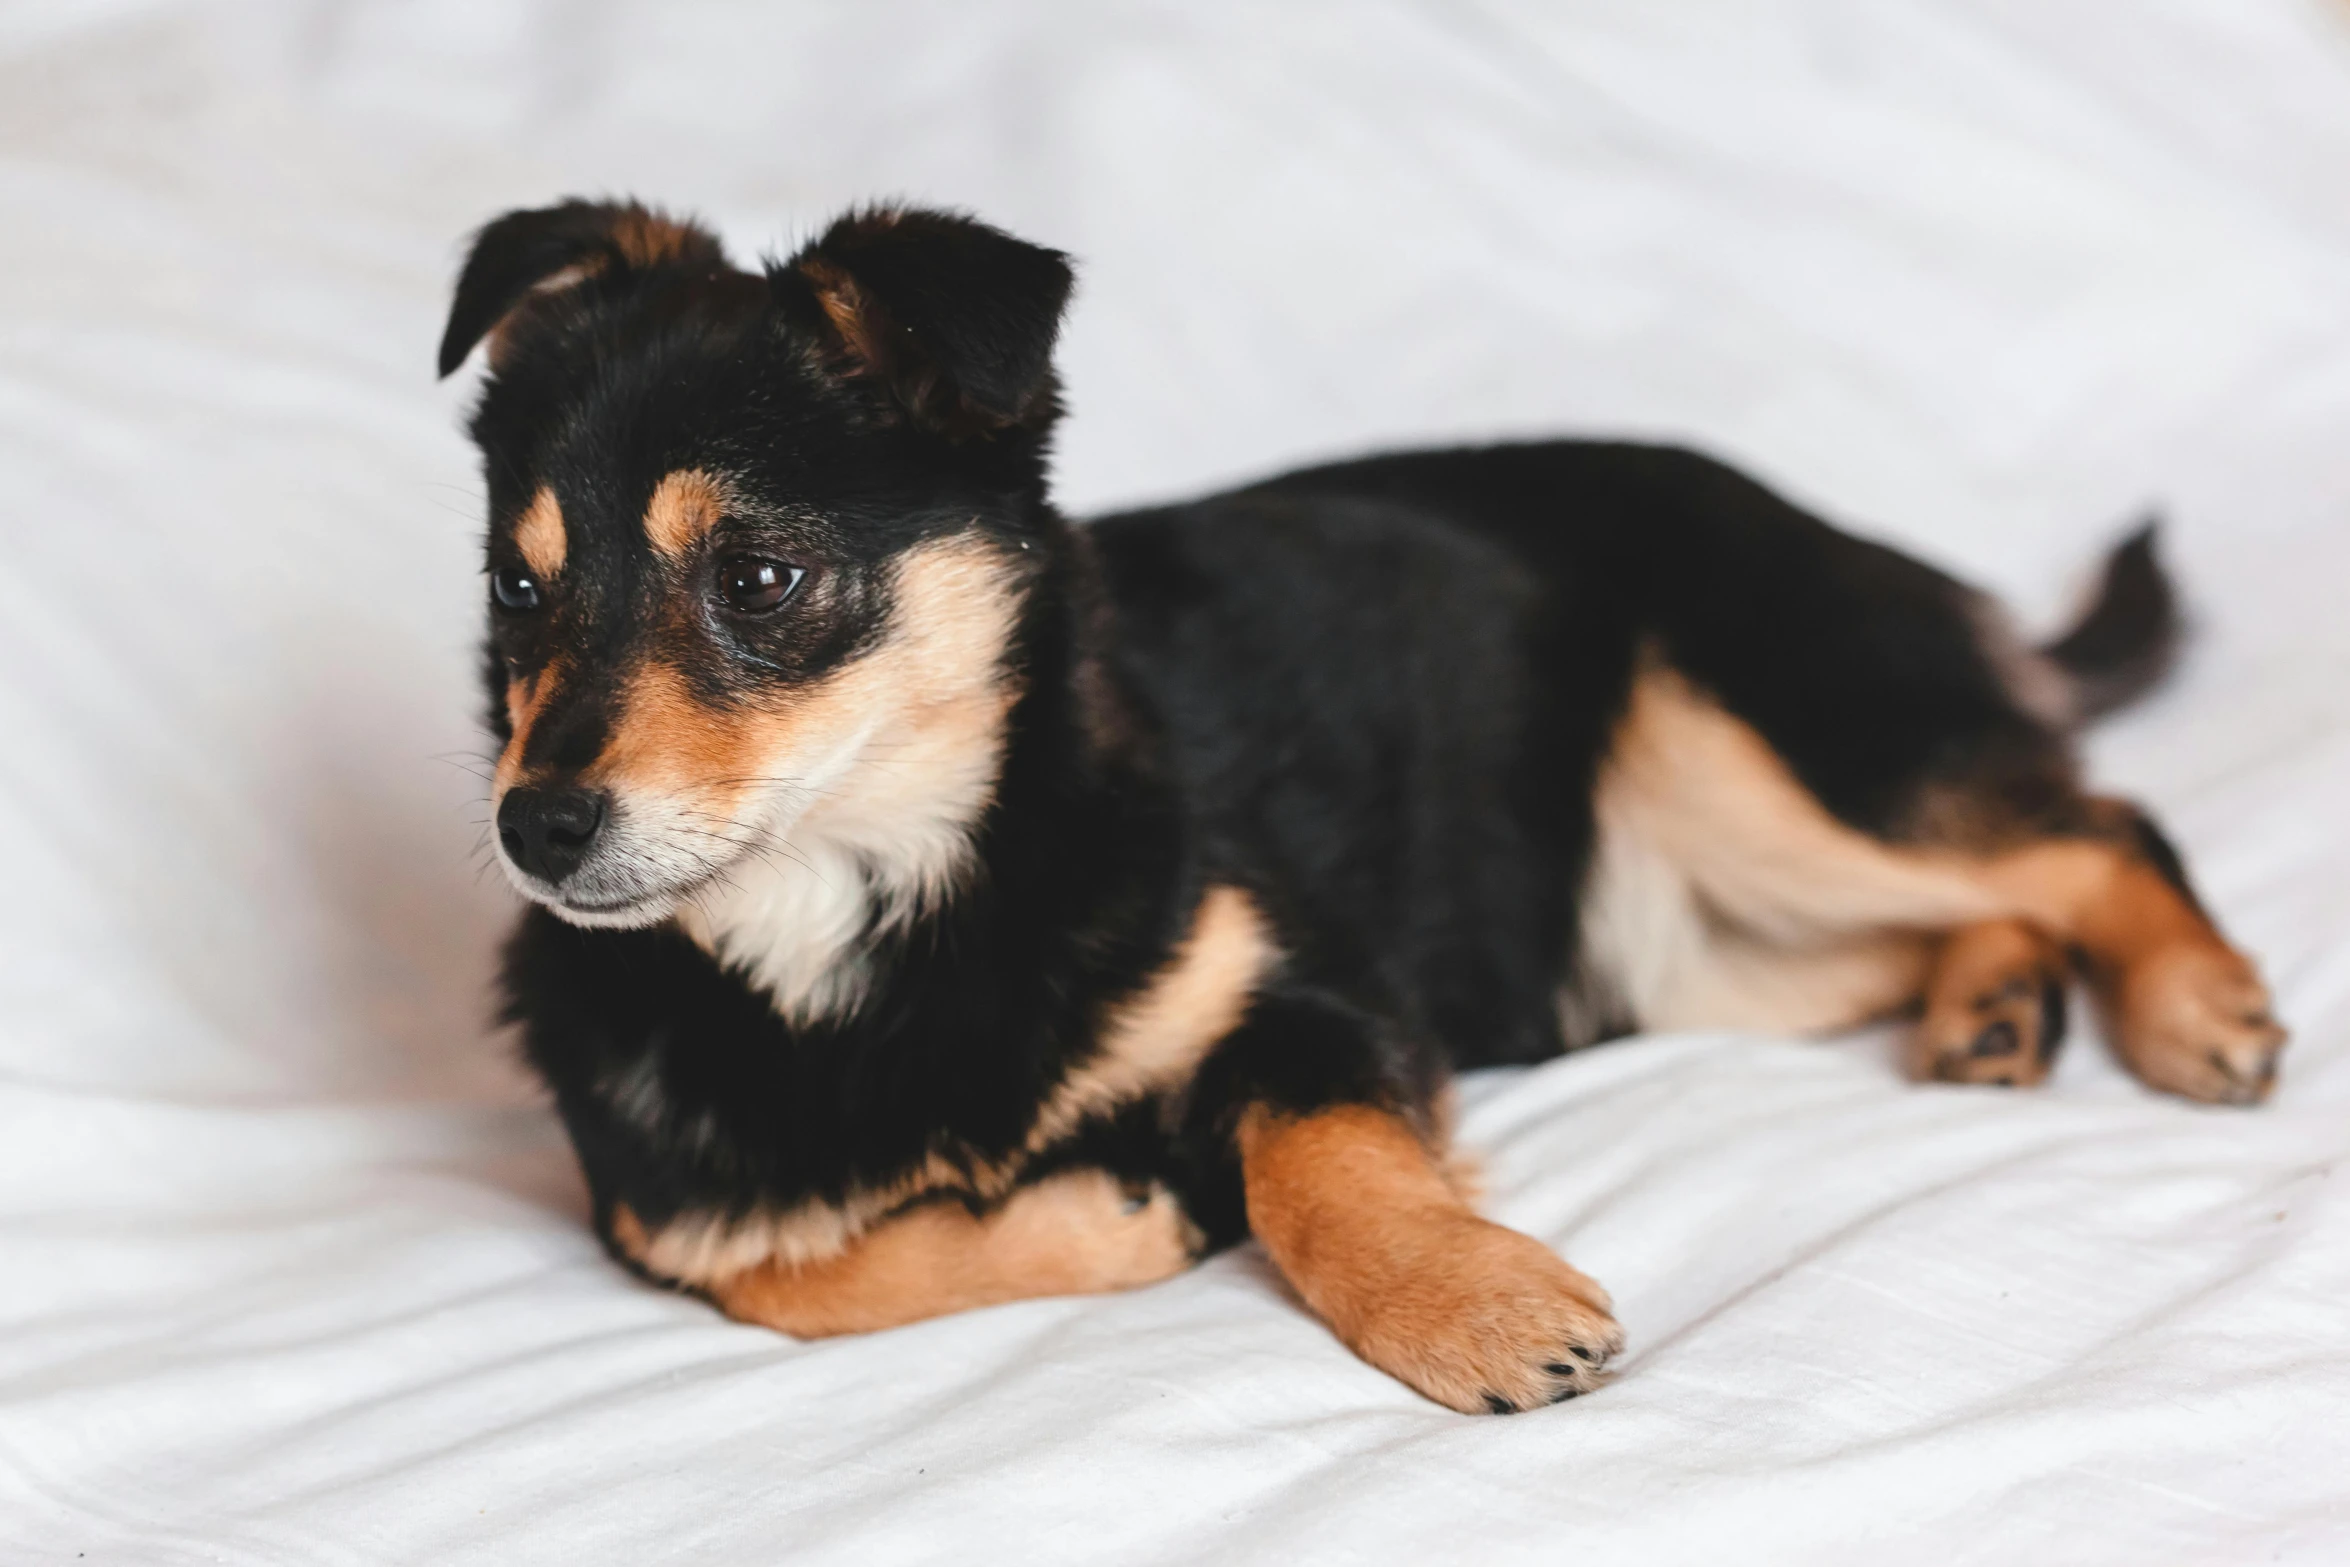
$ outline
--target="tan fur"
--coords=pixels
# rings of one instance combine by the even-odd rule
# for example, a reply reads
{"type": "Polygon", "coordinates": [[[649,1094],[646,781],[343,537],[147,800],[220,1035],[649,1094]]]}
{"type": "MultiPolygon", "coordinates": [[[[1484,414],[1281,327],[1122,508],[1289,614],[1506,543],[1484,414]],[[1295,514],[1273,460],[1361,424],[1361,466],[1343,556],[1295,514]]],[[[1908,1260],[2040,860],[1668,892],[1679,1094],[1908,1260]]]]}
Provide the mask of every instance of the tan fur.
{"type": "Polygon", "coordinates": [[[1689,976],[1687,984],[1665,997],[1644,1024],[1657,1031],[1733,1028],[1792,1034],[1822,1033],[1897,1013],[1918,994],[1930,962],[1932,939],[1918,932],[1890,929],[1817,945],[1784,946],[1749,937],[1734,928],[1713,928],[1706,933],[1703,962],[1689,976]]]}
{"type": "Polygon", "coordinates": [[[2022,920],[1980,922],[1952,932],[1936,953],[1922,1018],[1910,1042],[1910,1073],[1919,1079],[2026,1086],[2043,1080],[2052,1043],[2044,1038],[2043,994],[2049,985],[2063,985],[2069,976],[2064,954],[2051,938],[2022,920]]]}
{"type": "Polygon", "coordinates": [[[561,573],[567,558],[567,532],[559,504],[551,488],[542,485],[518,518],[513,532],[516,548],[533,574],[544,584],[561,573]]]}
{"type": "Polygon", "coordinates": [[[834,329],[848,358],[860,369],[877,370],[887,368],[888,346],[874,340],[872,329],[878,317],[855,279],[842,269],[820,257],[809,257],[798,262],[798,269],[808,279],[817,300],[834,329]]]}
{"type": "Polygon", "coordinates": [[[2103,842],[2050,843],[2003,857],[1987,868],[1987,880],[2007,893],[2031,921],[2081,950],[2117,1052],[2128,1067],[2151,1085],[2199,1100],[2250,1104],[2266,1097],[2274,1085],[2277,1055],[2288,1036],[2271,1015],[2269,994],[2250,961],[2230,946],[2204,913],[2141,860],[2103,842]]]}
{"type": "Polygon", "coordinates": [[[1740,1027],[1803,1032],[1843,1027],[1893,1010],[1915,995],[1925,971],[1929,931],[1996,911],[1996,897],[1974,883],[1966,864],[1890,847],[1829,817],[1761,737],[1660,665],[1638,677],[1593,798],[1599,836],[1583,913],[1585,960],[1645,1028],[1740,1027]]]}
{"type": "Polygon", "coordinates": [[[1638,678],[1599,786],[1603,825],[1647,844],[1682,875],[1706,909],[1753,936],[1793,945],[1876,932],[1884,927],[1937,928],[1995,915],[2001,900],[1980,883],[1963,857],[1898,848],[1845,826],[1828,814],[1760,735],[1698,692],[1673,670],[1654,666],[1638,678]]]}
{"type": "Polygon", "coordinates": [[[1411,1127],[1399,1116],[1360,1105],[1297,1117],[1254,1108],[1243,1117],[1239,1137],[1250,1226],[1301,1298],[1359,1355],[1440,1403],[1468,1412],[1527,1407],[1586,1390],[1622,1341],[1604,1290],[1531,1238],[1488,1222],[1471,1212],[1411,1127]]]}
{"type": "MultiPolygon", "coordinates": [[[[1266,924],[1250,898],[1233,887],[1218,886],[1203,898],[1187,939],[1141,992],[1104,1017],[1097,1054],[1059,1086],[1043,1107],[1025,1142],[1025,1153],[1039,1152],[1072,1131],[1083,1119],[1149,1092],[1181,1085],[1213,1044],[1239,1022],[1256,984],[1278,958],[1266,924]]],[[[1005,1162],[933,1157],[901,1179],[857,1191],[837,1203],[808,1202],[779,1213],[682,1215],[630,1248],[637,1260],[662,1277],[704,1287],[770,1261],[791,1269],[839,1256],[885,1216],[927,1196],[957,1192],[991,1200],[1013,1190],[1026,1154],[1005,1162]]]]}
{"type": "Polygon", "coordinates": [[[709,249],[707,240],[688,226],[646,211],[625,208],[613,221],[609,237],[622,256],[633,268],[649,268],[685,258],[689,250],[709,249]]]}
{"type": "Polygon", "coordinates": [[[769,1262],[792,1268],[836,1258],[887,1216],[929,1195],[970,1189],[962,1171],[934,1157],[914,1171],[892,1182],[851,1192],[838,1203],[804,1202],[784,1211],[731,1215],[687,1212],[672,1219],[657,1232],[641,1235],[629,1254],[657,1276],[703,1288],[769,1262]]]}
{"type": "MultiPolygon", "coordinates": [[[[1016,1191],[999,1207],[980,1217],[953,1201],[930,1202],[905,1211],[823,1258],[796,1262],[775,1260],[693,1281],[708,1290],[728,1315],[805,1338],[870,1331],[957,1311],[1038,1296],[1095,1293],[1134,1287],[1168,1277],[1189,1267],[1200,1239],[1172,1197],[1159,1187],[1131,1195],[1104,1171],[1068,1171],[1016,1191]]],[[[624,1250],[658,1272],[663,1236],[649,1235],[625,1208],[614,1213],[613,1234],[624,1250]]]]}
{"type": "MultiPolygon", "coordinates": [[[[2198,1098],[2233,1099],[2265,1094],[2281,1039],[2256,974],[2197,910],[2116,837],[2048,838],[2002,849],[1893,846],[1835,821],[1757,733],[1658,664],[1638,676],[1594,798],[1600,837],[1584,914],[1587,958],[1646,1026],[1831,1027],[1860,1021],[1917,992],[1926,949],[1919,939],[1985,921],[2020,920],[2085,952],[2113,1018],[2122,1058],[2151,1083],[2198,1098]]],[[[2123,819],[2127,807],[2089,802],[2091,819],[2123,819]]]]}
{"type": "Polygon", "coordinates": [[[493,776],[493,789],[500,794],[523,777],[522,759],[532,727],[559,688],[566,668],[566,660],[558,654],[532,674],[508,682],[505,700],[511,735],[499,758],[493,776]]]}
{"type": "Polygon", "coordinates": [[[742,865],[680,909],[680,927],[714,954],[742,968],[796,1021],[822,1016],[862,995],[863,973],[847,949],[876,922],[884,929],[935,903],[969,867],[970,831],[992,798],[1014,686],[1002,663],[1017,605],[1012,566],[981,540],[957,539],[920,547],[898,563],[894,625],[881,646],[818,685],[782,695],[763,711],[721,721],[701,708],[673,673],[644,671],[597,773],[625,792],[663,796],[710,819],[736,822],[760,790],[784,825],[746,824],[738,832],[770,831],[779,853],[742,865]]]}
{"type": "Polygon", "coordinates": [[[1011,700],[1000,666],[1015,605],[998,552],[976,539],[950,539],[911,550],[896,566],[894,623],[880,646],[821,681],[780,690],[761,706],[723,713],[701,704],[679,669],[651,660],[632,673],[611,740],[590,773],[595,781],[619,788],[693,792],[710,808],[729,809],[759,774],[790,770],[823,759],[864,728],[887,728],[893,743],[889,766],[867,781],[896,794],[924,791],[940,769],[954,773],[958,793],[970,774],[993,776],[1000,753],[1002,722],[1011,700]],[[913,778],[895,786],[882,773],[905,771],[911,749],[913,778]]]}
{"type": "Polygon", "coordinates": [[[582,775],[583,782],[615,788],[625,796],[637,791],[690,792],[700,801],[718,807],[729,805],[745,791],[744,775],[754,768],[758,732],[777,718],[766,714],[730,722],[701,703],[681,669],[667,662],[649,660],[636,666],[625,678],[618,713],[603,751],[582,775]]]}
{"type": "Polygon", "coordinates": [[[673,559],[680,558],[715,526],[725,511],[724,489],[720,480],[697,468],[666,473],[655,489],[643,517],[644,532],[656,551],[673,559]]]}
{"type": "MultiPolygon", "coordinates": [[[[787,1018],[805,1022],[856,1000],[865,977],[852,945],[929,907],[968,869],[971,830],[992,798],[1015,681],[1004,660],[1019,602],[1020,557],[972,534],[913,548],[891,565],[893,616],[876,646],[822,680],[785,687],[739,707],[710,706],[656,638],[634,668],[625,669],[605,748],[577,781],[613,793],[617,828],[601,851],[604,881],[642,899],[607,922],[638,925],[673,914],[687,933],[769,992],[787,1018]]],[[[499,792],[523,778],[524,711],[543,710],[558,673],[552,666],[537,682],[518,682],[508,694],[518,722],[495,775],[499,792]]]]}
{"type": "Polygon", "coordinates": [[[1259,984],[1279,958],[1269,927],[1253,900],[1238,888],[1217,885],[1202,898],[1185,941],[1140,991],[1112,1008],[1099,1027],[1097,1052],[1062,1081],[1039,1113],[1027,1141],[1033,1151],[1062,1139],[1086,1118],[1151,1092],[1178,1087],[1187,1081],[1210,1049],[1240,1023],[1259,984]]]}

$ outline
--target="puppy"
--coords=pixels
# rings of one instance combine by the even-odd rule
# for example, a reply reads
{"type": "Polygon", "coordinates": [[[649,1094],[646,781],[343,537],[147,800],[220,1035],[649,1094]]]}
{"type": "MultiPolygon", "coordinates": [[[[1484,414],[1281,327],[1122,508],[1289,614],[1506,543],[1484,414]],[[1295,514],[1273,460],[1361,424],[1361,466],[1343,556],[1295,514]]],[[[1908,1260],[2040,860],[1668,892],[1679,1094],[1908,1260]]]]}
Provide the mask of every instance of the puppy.
{"type": "Polygon", "coordinates": [[[471,423],[487,475],[490,715],[498,855],[530,907],[505,954],[506,1002],[577,1146],[605,1244],[638,1272],[795,1336],[866,1330],[1019,1297],[1139,1286],[1253,1233],[1305,1303],[1363,1358],[1458,1411],[1514,1411],[1589,1391],[1623,1343],[1605,1291],[1541,1244],[1480,1218],[1447,1174],[1441,1104],[1455,1069],[1541,1059],[1642,1027],[1823,1031],[1915,1007],[1914,1075],[1961,1083],[2037,1083],[2062,1037],[2068,979],[2084,975],[2123,1062],[2149,1085],[2198,1100],[2246,1105],[2268,1094],[2283,1038],[2255,969],[2213,928],[2170,845],[2140,809],[2083,790],[2067,737],[2159,676],[2176,636],[2172,594],[2143,533],[2115,553],[2087,618],[2049,647],[2021,643],[1987,600],[1920,562],[1838,532],[1737,473],[1683,450],[1576,441],[1398,454],[1308,470],[1197,502],[1070,525],[1047,498],[1055,335],[1072,280],[1067,258],[953,214],[880,208],[847,216],[788,261],[742,271],[706,231],[635,205],[571,202],[490,223],[464,265],[439,358],[445,376],[486,339],[489,375],[471,423]]]}

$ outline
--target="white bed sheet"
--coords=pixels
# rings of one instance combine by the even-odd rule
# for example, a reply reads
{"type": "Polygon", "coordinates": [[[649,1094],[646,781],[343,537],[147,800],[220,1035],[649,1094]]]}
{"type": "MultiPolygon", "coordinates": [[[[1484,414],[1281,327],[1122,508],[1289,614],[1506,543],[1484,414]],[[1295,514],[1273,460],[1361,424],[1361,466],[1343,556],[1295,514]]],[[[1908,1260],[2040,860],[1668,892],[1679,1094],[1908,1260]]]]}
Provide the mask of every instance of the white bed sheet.
{"type": "Polygon", "coordinates": [[[580,3],[15,4],[0,12],[0,1558],[10,1562],[1265,1561],[2350,1562],[2350,616],[2350,10],[2326,0],[1676,0],[1676,4],[652,7],[580,3]],[[1487,1157],[1493,1213],[1562,1247],[1613,1290],[1633,1348],[1604,1395],[1509,1421],[1451,1416],[1354,1361],[1289,1303],[1253,1250],[1127,1298],[1027,1303],[854,1341],[796,1345],[630,1282],[596,1253],[567,1148],[485,1017],[490,950],[511,906],[480,866],[473,672],[479,491],[457,425],[466,389],[427,374],[461,233],[492,212],[570,191],[633,191],[708,213],[747,251],[804,235],[843,203],[887,192],[963,204],[1080,255],[1061,492],[1077,508],[1146,498],[1384,441],[1576,429],[1690,437],[2055,619],[2095,551],[2141,506],[2162,504],[2202,633],[2177,683],[2094,738],[2096,772],[2173,823],[2223,919],[2265,960],[2298,1038],[2276,1103],[2245,1114],[2150,1097],[2079,1040],[2040,1094],[1906,1087],[1884,1039],[1650,1038],[1470,1084],[1464,1139],[1487,1157]]]}

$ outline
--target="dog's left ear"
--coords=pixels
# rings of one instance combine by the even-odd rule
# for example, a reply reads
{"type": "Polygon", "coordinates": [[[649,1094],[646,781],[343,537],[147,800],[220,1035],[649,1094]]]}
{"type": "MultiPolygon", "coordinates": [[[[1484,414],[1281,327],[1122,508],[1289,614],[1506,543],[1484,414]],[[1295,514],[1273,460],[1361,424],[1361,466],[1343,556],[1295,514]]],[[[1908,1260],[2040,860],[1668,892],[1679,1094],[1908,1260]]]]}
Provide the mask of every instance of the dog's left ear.
{"type": "Polygon", "coordinates": [[[1058,413],[1052,352],[1073,279],[1067,257],[959,215],[926,210],[882,208],[846,215],[773,275],[779,292],[801,292],[817,307],[839,373],[885,386],[913,423],[957,439],[1019,427],[1042,429],[1058,413]]]}

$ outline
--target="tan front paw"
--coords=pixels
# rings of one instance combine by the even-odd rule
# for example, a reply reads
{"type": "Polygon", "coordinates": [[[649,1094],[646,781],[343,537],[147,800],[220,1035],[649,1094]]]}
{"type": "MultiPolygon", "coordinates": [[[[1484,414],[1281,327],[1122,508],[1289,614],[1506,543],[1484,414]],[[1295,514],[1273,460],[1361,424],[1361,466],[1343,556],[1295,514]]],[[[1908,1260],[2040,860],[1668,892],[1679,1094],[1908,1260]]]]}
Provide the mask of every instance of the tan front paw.
{"type": "Polygon", "coordinates": [[[1532,1238],[1464,1212],[1428,1217],[1423,1232],[1411,1238],[1404,1267],[1375,1269],[1377,1280],[1333,1326],[1361,1357],[1439,1403],[1466,1413],[1511,1413],[1590,1392],[1625,1340],[1603,1289],[1532,1238]]]}
{"type": "Polygon", "coordinates": [[[2118,1051],[2130,1069],[2151,1086],[2205,1102],[2247,1105],[2266,1099],[2276,1080],[2278,1058],[2289,1035],[2271,1015],[2269,994],[2249,962],[2231,949],[2215,943],[2169,946],[2130,966],[2116,989],[2114,1026],[2118,1051]]]}

